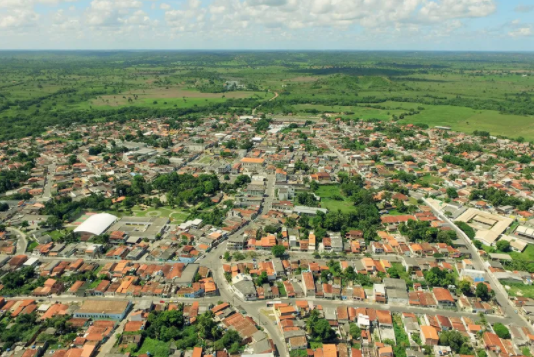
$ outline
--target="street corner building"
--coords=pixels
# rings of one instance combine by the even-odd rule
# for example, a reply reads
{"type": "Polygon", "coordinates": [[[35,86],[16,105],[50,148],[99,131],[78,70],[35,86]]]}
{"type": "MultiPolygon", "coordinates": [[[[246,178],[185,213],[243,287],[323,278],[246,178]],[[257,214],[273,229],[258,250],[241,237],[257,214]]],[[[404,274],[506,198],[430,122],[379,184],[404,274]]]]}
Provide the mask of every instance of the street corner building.
{"type": "Polygon", "coordinates": [[[78,310],[74,314],[75,319],[76,318],[109,319],[120,320],[124,319],[132,305],[130,301],[116,301],[94,300],[86,300],[78,310]]]}

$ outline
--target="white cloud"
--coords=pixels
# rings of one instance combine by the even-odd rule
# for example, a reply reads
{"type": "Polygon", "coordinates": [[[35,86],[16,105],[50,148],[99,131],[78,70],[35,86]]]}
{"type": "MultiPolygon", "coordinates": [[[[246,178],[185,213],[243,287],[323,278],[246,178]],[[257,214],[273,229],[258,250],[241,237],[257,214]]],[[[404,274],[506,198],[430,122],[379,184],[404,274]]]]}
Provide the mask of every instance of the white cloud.
{"type": "Polygon", "coordinates": [[[189,29],[195,28],[209,32],[243,28],[244,24],[251,27],[299,29],[324,28],[329,27],[344,30],[358,24],[368,30],[375,30],[387,28],[393,29],[402,24],[427,25],[437,24],[441,26],[449,21],[488,16],[496,10],[495,0],[333,0],[214,0],[205,7],[199,6],[200,0],[190,0],[179,9],[167,11],[165,18],[168,24],[176,30],[189,29]],[[204,24],[194,23],[198,16],[204,24]]]}
{"type": "Polygon", "coordinates": [[[509,36],[514,37],[525,37],[534,35],[534,33],[531,27],[520,27],[520,28],[513,30],[508,33],[509,36]]]}
{"type": "Polygon", "coordinates": [[[425,20],[436,22],[448,19],[485,17],[496,11],[496,5],[494,0],[444,0],[437,2],[427,0],[418,14],[425,20]]]}
{"type": "Polygon", "coordinates": [[[270,6],[279,6],[286,5],[288,1],[286,0],[250,0],[250,5],[255,6],[263,5],[270,6]]]}
{"type": "MultiPolygon", "coordinates": [[[[0,0],[0,28],[5,33],[24,33],[34,30],[34,38],[53,39],[62,43],[62,39],[68,39],[74,43],[79,39],[90,40],[98,46],[105,43],[117,47],[124,47],[127,39],[131,43],[138,43],[137,47],[158,46],[171,46],[173,39],[176,46],[229,47],[238,48],[259,46],[263,43],[282,48],[293,42],[297,48],[314,48],[319,43],[356,48],[363,44],[396,47],[398,43],[415,44],[417,49],[426,42],[429,46],[457,38],[464,39],[474,35],[477,31],[470,30],[471,19],[490,16],[495,13],[497,0],[160,0],[0,0]],[[48,11],[39,15],[35,9],[37,4],[54,5],[79,1],[71,10],[48,11]],[[143,37],[151,40],[147,42],[142,42],[143,37]]],[[[532,35],[532,27],[516,20],[493,30],[500,37],[524,37],[532,35]]],[[[484,37],[482,33],[486,28],[478,31],[479,39],[484,37]]],[[[0,33],[0,45],[6,37],[0,33]]]]}
{"type": "Polygon", "coordinates": [[[36,21],[39,19],[39,15],[34,12],[30,10],[20,9],[16,9],[4,14],[0,14],[0,29],[18,29],[24,27],[29,27],[35,25],[36,21]]]}
{"type": "Polygon", "coordinates": [[[89,8],[86,13],[86,21],[89,26],[116,26],[120,24],[123,16],[129,14],[131,9],[141,8],[143,4],[140,0],[93,0],[91,3],[89,8]]]}

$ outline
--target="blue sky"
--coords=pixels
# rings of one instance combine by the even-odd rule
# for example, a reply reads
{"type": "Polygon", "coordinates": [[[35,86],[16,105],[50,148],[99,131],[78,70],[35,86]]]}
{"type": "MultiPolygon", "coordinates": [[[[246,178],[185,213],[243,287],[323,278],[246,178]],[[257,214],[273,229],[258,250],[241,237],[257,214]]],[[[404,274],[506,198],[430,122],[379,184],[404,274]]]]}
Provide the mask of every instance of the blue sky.
{"type": "Polygon", "coordinates": [[[0,0],[0,49],[295,49],[402,50],[524,51],[534,51],[534,0],[0,0]]]}

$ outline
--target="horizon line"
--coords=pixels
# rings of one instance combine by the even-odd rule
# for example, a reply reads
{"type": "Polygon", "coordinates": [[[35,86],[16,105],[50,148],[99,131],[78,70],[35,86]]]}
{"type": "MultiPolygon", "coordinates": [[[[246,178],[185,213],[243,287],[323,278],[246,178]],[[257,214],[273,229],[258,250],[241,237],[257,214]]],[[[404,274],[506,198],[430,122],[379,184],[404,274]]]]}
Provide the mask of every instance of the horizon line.
{"type": "Polygon", "coordinates": [[[51,49],[0,49],[0,52],[44,52],[48,51],[65,52],[90,52],[88,51],[102,52],[106,51],[123,52],[146,51],[161,52],[165,51],[170,52],[201,52],[205,51],[226,52],[404,52],[441,53],[511,53],[534,54],[534,50],[439,50],[393,49],[387,50],[389,49],[211,49],[207,48],[201,49],[144,49],[142,48],[134,49],[55,49],[49,48],[51,49]]]}

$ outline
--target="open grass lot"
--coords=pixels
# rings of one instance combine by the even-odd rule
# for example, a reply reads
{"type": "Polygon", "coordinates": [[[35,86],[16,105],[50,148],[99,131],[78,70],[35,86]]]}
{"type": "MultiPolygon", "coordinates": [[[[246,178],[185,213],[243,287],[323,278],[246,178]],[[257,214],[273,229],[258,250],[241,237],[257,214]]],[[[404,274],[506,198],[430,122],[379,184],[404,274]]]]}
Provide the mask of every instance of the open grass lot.
{"type": "Polygon", "coordinates": [[[437,185],[443,181],[443,179],[439,177],[431,175],[427,175],[420,177],[417,182],[421,184],[436,185],[437,185]]]}
{"type": "Polygon", "coordinates": [[[496,135],[534,139],[534,54],[528,53],[358,52],[221,52],[138,51],[134,52],[108,51],[103,55],[97,52],[12,52],[0,52],[0,140],[43,133],[51,125],[67,126],[75,122],[112,121],[155,116],[168,117],[247,114],[261,104],[259,111],[279,117],[318,118],[324,113],[334,113],[346,118],[390,120],[400,117],[403,122],[450,126],[455,130],[465,131],[484,130],[496,135]],[[225,87],[232,81],[238,82],[239,87],[225,87]],[[280,95],[269,103],[275,91],[280,95]]]}
{"type": "Polygon", "coordinates": [[[511,256],[514,260],[521,260],[529,262],[534,262],[534,245],[530,244],[528,244],[524,251],[520,253],[519,252],[509,251],[511,252],[506,252],[498,251],[495,247],[491,247],[486,245],[482,245],[482,249],[488,253],[494,252],[507,254],[511,256]]]}
{"type": "MultiPolygon", "coordinates": [[[[147,208],[139,206],[134,206],[131,210],[131,214],[127,209],[114,210],[107,212],[120,218],[125,216],[146,217],[165,217],[170,218],[173,224],[179,224],[184,222],[189,215],[189,213],[178,208],[172,208],[168,206],[158,207],[160,208],[150,207],[147,208]]],[[[50,233],[53,240],[56,235],[59,235],[63,234],[59,231],[54,231],[50,233]]]]}
{"type": "Polygon", "coordinates": [[[133,355],[137,356],[145,354],[149,354],[150,356],[157,357],[167,357],[169,354],[169,349],[170,343],[157,340],[154,340],[150,338],[146,338],[138,351],[133,355]]]}
{"type": "Polygon", "coordinates": [[[345,197],[341,193],[339,185],[321,185],[315,193],[321,197],[321,207],[329,210],[330,211],[336,211],[340,210],[345,213],[353,210],[353,202],[350,201],[345,197]],[[341,200],[337,199],[334,197],[341,198],[341,200]]]}
{"type": "Polygon", "coordinates": [[[496,111],[486,110],[474,110],[469,108],[465,108],[448,106],[429,106],[420,114],[414,115],[406,118],[404,122],[411,123],[425,123],[431,126],[441,125],[442,126],[450,126],[453,130],[471,133],[475,130],[482,130],[501,135],[512,137],[522,136],[530,140],[534,139],[534,115],[522,116],[503,114],[496,111]]]}
{"type": "Polygon", "coordinates": [[[147,209],[143,209],[137,206],[133,206],[132,211],[136,217],[166,217],[171,218],[173,224],[178,224],[183,223],[190,214],[179,209],[174,209],[170,207],[163,207],[157,208],[151,207],[147,209]]]}
{"type": "Polygon", "coordinates": [[[515,259],[521,259],[526,260],[532,262],[534,262],[534,245],[530,244],[528,244],[524,251],[520,253],[518,252],[509,252],[510,256],[515,259]]]}
{"type": "Polygon", "coordinates": [[[534,298],[534,287],[533,285],[513,284],[509,284],[511,285],[506,285],[510,287],[510,289],[506,289],[510,296],[519,296],[531,298],[534,298]]]}
{"type": "Polygon", "coordinates": [[[148,107],[155,106],[159,108],[184,107],[202,106],[208,103],[222,103],[228,98],[247,98],[255,96],[261,99],[264,94],[247,91],[235,91],[223,93],[207,93],[176,87],[168,87],[164,88],[153,88],[145,90],[134,90],[113,95],[106,95],[100,96],[91,100],[87,103],[82,103],[78,106],[82,108],[89,106],[102,107],[142,106],[148,107]]]}

